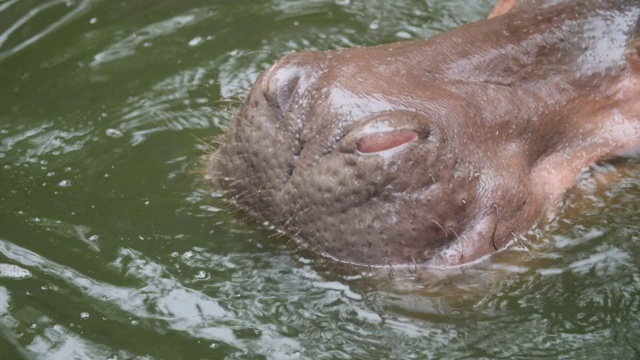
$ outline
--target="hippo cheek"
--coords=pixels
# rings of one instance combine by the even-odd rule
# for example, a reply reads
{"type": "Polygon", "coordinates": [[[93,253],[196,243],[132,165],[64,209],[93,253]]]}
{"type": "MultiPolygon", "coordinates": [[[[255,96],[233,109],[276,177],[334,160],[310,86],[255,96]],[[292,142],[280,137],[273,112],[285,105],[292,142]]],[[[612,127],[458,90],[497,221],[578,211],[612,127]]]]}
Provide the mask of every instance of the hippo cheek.
{"type": "Polygon", "coordinates": [[[475,195],[469,185],[456,191],[454,183],[467,177],[460,171],[452,171],[453,162],[442,153],[443,137],[432,130],[426,131],[426,122],[408,127],[402,122],[417,115],[406,113],[407,117],[378,116],[351,131],[338,146],[339,150],[333,152],[314,168],[296,171],[279,198],[279,205],[287,222],[283,225],[287,231],[313,250],[326,256],[345,262],[374,265],[422,262],[436,253],[438,249],[456,239],[470,213],[475,195]],[[375,152],[365,152],[357,145],[373,137],[382,150],[375,152]],[[403,123],[403,127],[369,126],[374,123],[396,119],[395,126],[403,123]]]}
{"type": "Polygon", "coordinates": [[[370,174],[371,181],[353,181],[354,186],[346,186],[339,189],[328,187],[317,193],[309,194],[308,188],[322,188],[321,179],[316,182],[307,181],[307,190],[302,195],[300,189],[291,192],[285,197],[293,199],[297,211],[288,212],[289,218],[289,233],[293,233],[314,251],[338,260],[353,263],[375,265],[418,263],[426,261],[440,249],[458,238],[464,231],[463,226],[468,223],[473,213],[473,193],[459,191],[448,195],[449,186],[437,183],[423,183],[411,189],[395,189],[393,185],[381,188],[376,186],[376,172],[370,174]]]}

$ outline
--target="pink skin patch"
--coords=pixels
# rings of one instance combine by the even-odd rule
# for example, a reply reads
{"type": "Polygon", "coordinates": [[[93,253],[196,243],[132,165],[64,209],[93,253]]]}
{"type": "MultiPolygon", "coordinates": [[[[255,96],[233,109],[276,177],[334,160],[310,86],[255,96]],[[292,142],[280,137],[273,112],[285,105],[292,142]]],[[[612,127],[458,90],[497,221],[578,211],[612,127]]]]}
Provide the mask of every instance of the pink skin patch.
{"type": "Polygon", "coordinates": [[[407,130],[396,130],[390,132],[374,134],[360,139],[357,143],[357,148],[360,153],[376,153],[394,148],[418,139],[418,135],[415,131],[407,130]]]}

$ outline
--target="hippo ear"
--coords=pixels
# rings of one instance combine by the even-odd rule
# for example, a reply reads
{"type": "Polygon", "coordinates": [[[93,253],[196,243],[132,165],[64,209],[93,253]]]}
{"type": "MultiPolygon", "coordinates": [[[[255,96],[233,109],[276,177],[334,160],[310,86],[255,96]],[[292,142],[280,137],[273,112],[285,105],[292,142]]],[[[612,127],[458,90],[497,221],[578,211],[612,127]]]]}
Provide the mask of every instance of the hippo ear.
{"type": "Polygon", "coordinates": [[[491,12],[488,16],[488,20],[489,19],[509,13],[513,12],[526,11],[533,11],[533,10],[550,6],[554,5],[567,0],[499,0],[496,4],[491,12]]]}
{"type": "Polygon", "coordinates": [[[495,6],[492,11],[489,15],[488,18],[492,18],[498,16],[503,15],[510,11],[518,2],[517,0],[500,0],[495,6]]]}

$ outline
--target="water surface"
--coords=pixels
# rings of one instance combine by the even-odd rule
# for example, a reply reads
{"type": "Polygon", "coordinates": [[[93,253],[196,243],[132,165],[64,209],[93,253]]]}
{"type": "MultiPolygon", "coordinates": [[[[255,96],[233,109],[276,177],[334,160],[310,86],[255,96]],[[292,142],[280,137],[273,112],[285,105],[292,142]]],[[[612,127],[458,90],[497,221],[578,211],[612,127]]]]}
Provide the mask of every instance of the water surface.
{"type": "Polygon", "coordinates": [[[85,359],[226,359],[541,358],[637,358],[640,354],[640,238],[640,172],[631,170],[613,185],[605,186],[590,176],[569,196],[557,218],[548,226],[533,231],[511,250],[492,258],[488,263],[449,275],[391,269],[373,274],[366,269],[350,269],[296,250],[288,241],[234,213],[201,178],[201,157],[211,146],[209,140],[223,132],[237,104],[259,73],[280,56],[292,50],[333,49],[428,37],[486,16],[492,7],[488,1],[284,0],[230,0],[196,1],[0,0],[0,352],[2,358],[85,359]]]}

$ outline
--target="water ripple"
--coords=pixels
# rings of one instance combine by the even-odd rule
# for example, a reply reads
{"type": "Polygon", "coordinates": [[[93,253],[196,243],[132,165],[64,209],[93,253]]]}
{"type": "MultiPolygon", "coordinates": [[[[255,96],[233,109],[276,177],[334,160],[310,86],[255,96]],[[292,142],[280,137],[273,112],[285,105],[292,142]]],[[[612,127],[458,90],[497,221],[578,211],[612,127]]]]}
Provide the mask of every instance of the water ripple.
{"type": "MultiPolygon", "coordinates": [[[[78,0],[78,2],[66,0],[48,0],[28,10],[27,13],[18,18],[6,29],[0,35],[0,47],[1,49],[8,39],[22,27],[38,15],[56,6],[64,6],[69,9],[60,19],[51,23],[42,30],[36,34],[6,50],[0,52],[0,61],[18,52],[40,40],[47,35],[52,33],[65,24],[68,23],[83,13],[88,10],[90,4],[96,0],[78,0]]],[[[19,3],[18,1],[9,1],[0,5],[0,13],[19,3]]]]}
{"type": "Polygon", "coordinates": [[[141,45],[145,46],[149,41],[159,37],[168,35],[187,25],[191,25],[206,19],[212,15],[207,12],[198,9],[157,22],[139,29],[135,33],[116,43],[95,55],[93,60],[90,64],[91,67],[96,67],[112,61],[121,59],[135,54],[137,47],[141,45]]]}

